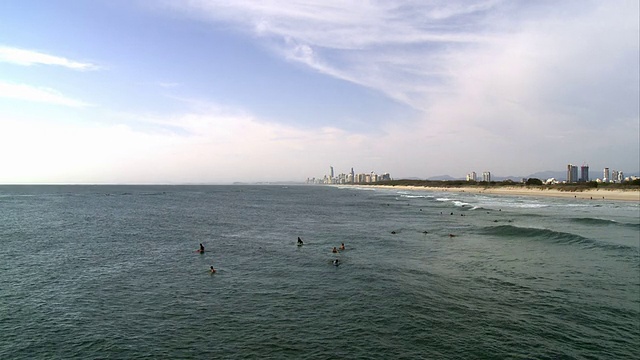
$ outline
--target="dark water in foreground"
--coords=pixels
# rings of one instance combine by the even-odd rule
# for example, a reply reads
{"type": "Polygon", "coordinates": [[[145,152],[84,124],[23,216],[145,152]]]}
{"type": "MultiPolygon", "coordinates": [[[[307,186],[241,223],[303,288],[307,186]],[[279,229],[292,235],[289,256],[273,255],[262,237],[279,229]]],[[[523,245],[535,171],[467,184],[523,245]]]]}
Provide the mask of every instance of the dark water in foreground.
{"type": "Polygon", "coordinates": [[[0,186],[0,359],[174,358],[445,359],[632,359],[640,354],[640,206],[636,203],[475,195],[327,187],[279,186],[0,186]],[[336,255],[330,251],[343,241],[348,249],[336,255]],[[208,251],[201,255],[194,252],[202,241],[208,251]],[[211,264],[219,270],[214,276],[207,273],[211,264]],[[305,240],[305,246],[295,246],[298,235],[305,240]],[[340,258],[342,266],[331,266],[334,258],[340,258]]]}

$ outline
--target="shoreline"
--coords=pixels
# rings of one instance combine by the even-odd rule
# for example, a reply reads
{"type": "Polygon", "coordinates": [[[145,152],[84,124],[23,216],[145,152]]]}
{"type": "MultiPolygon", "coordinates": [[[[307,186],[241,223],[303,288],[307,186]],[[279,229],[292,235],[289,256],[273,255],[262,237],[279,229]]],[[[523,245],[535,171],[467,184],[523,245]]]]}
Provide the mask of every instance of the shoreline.
{"type": "Polygon", "coordinates": [[[554,189],[548,189],[513,187],[498,187],[494,188],[490,187],[485,188],[479,187],[437,187],[419,186],[397,185],[357,185],[356,186],[368,188],[393,189],[421,191],[453,192],[479,194],[542,197],[568,198],[583,199],[597,201],[608,200],[625,201],[640,202],[640,190],[621,190],[617,189],[609,190],[592,189],[581,191],[562,191],[554,189]]]}

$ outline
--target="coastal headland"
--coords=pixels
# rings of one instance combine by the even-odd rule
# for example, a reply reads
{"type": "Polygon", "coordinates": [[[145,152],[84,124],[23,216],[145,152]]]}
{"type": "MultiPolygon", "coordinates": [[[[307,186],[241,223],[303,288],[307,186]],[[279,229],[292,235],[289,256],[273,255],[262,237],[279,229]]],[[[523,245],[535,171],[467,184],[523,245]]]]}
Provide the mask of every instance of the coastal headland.
{"type": "Polygon", "coordinates": [[[411,183],[405,183],[401,184],[390,182],[388,183],[380,183],[367,185],[358,183],[358,187],[384,188],[391,188],[401,190],[428,191],[447,192],[457,192],[483,194],[514,196],[549,197],[586,199],[596,201],[611,200],[640,202],[640,186],[608,187],[597,187],[599,188],[570,186],[562,187],[533,186],[521,185],[484,185],[480,184],[467,186],[463,185],[450,185],[442,181],[440,185],[430,182],[429,184],[411,183]]]}

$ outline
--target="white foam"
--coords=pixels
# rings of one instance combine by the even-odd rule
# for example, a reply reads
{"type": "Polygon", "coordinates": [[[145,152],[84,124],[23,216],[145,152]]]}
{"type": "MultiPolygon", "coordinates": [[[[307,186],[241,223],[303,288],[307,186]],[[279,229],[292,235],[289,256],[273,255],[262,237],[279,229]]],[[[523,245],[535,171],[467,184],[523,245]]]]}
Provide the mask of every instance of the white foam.
{"type": "Polygon", "coordinates": [[[542,208],[549,207],[549,205],[545,204],[507,204],[505,205],[510,206],[518,208],[542,208]]]}
{"type": "Polygon", "coordinates": [[[403,195],[405,194],[401,195],[401,197],[408,198],[428,198],[428,196],[418,195],[403,195]]]}
{"type": "Polygon", "coordinates": [[[453,204],[456,206],[460,207],[471,206],[471,204],[464,202],[455,200],[454,199],[453,204]]]}

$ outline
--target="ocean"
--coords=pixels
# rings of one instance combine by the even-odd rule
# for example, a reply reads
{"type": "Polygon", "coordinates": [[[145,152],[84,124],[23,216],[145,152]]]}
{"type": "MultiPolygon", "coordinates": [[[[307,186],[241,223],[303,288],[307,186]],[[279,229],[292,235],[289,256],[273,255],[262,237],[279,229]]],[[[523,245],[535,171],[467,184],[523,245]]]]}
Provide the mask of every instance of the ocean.
{"type": "Polygon", "coordinates": [[[500,196],[466,193],[400,191],[396,189],[323,186],[0,186],[0,359],[553,359],[639,359],[640,350],[640,206],[637,202],[500,196]],[[201,242],[207,248],[203,255],[196,252],[201,242]],[[343,242],[346,250],[332,253],[343,242]],[[298,236],[305,245],[296,246],[298,236]]]}

